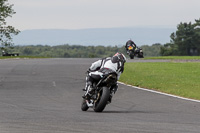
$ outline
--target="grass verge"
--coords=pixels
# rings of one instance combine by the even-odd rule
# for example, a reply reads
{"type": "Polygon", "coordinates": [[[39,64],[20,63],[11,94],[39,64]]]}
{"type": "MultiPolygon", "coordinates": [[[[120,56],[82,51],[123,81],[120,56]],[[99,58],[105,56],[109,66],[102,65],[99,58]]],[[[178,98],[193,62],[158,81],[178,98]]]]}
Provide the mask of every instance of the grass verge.
{"type": "Polygon", "coordinates": [[[164,59],[177,60],[200,60],[200,56],[159,56],[157,57],[146,57],[143,59],[164,59]]]}
{"type": "Polygon", "coordinates": [[[168,62],[157,62],[139,63],[135,63],[131,62],[133,63],[126,63],[125,66],[125,70],[123,74],[121,75],[120,80],[122,82],[135,86],[151,89],[159,91],[184,97],[200,100],[200,62],[191,63],[191,62],[184,63],[168,62]]]}

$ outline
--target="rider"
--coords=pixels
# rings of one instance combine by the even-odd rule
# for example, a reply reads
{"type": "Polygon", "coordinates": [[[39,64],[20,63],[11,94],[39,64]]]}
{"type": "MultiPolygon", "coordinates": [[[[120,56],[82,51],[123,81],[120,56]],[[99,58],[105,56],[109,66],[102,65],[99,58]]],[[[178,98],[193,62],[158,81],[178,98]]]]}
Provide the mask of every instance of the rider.
{"type": "Polygon", "coordinates": [[[128,48],[129,46],[133,46],[133,47],[135,51],[136,45],[131,39],[127,41],[125,47],[128,52],[128,48]]]}
{"type": "MultiPolygon", "coordinates": [[[[89,73],[87,77],[86,78],[86,85],[85,89],[82,89],[87,92],[83,95],[83,98],[87,98],[86,99],[91,96],[91,91],[92,93],[94,89],[93,87],[93,83],[98,81],[102,78],[103,74],[107,71],[113,71],[117,73],[117,81],[120,77],[121,73],[123,73],[124,69],[124,63],[126,62],[126,58],[122,53],[118,53],[118,51],[113,57],[109,57],[101,59],[93,63],[92,64],[89,69],[89,73]]],[[[113,89],[114,93],[115,93],[118,87],[117,83],[116,85],[113,86],[113,89]]]]}

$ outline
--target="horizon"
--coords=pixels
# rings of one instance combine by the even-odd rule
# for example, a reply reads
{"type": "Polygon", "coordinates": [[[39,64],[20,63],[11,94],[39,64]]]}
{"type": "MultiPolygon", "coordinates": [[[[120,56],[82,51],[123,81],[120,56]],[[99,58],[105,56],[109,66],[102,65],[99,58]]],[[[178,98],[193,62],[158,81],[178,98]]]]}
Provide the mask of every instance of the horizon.
{"type": "Polygon", "coordinates": [[[172,32],[175,32],[175,28],[148,28],[140,27],[142,28],[137,27],[133,28],[125,28],[119,27],[121,28],[96,28],[80,29],[76,30],[60,29],[38,29],[28,30],[22,31],[19,35],[14,37],[12,41],[16,44],[27,45],[31,44],[32,45],[39,44],[58,45],[62,44],[79,45],[102,45],[106,46],[111,45],[124,45],[127,40],[131,39],[138,45],[151,45],[157,43],[162,43],[160,44],[168,43],[170,40],[170,36],[172,32]]]}

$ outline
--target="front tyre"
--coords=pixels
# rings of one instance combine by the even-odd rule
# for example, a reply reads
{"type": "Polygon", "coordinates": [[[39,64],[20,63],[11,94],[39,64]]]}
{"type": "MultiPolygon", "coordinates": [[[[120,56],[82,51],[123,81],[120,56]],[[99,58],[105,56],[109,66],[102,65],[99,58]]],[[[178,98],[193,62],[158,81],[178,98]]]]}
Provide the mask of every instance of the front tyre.
{"type": "Polygon", "coordinates": [[[102,112],[106,106],[107,104],[107,102],[110,96],[110,91],[107,87],[103,87],[101,91],[99,92],[99,96],[100,95],[98,100],[94,103],[94,107],[93,108],[95,112],[102,112]]]}
{"type": "Polygon", "coordinates": [[[81,110],[83,111],[87,111],[89,107],[88,106],[85,99],[83,99],[81,106],[81,110]]]}
{"type": "Polygon", "coordinates": [[[129,55],[130,57],[130,59],[134,59],[134,55],[133,51],[130,51],[129,55]]]}

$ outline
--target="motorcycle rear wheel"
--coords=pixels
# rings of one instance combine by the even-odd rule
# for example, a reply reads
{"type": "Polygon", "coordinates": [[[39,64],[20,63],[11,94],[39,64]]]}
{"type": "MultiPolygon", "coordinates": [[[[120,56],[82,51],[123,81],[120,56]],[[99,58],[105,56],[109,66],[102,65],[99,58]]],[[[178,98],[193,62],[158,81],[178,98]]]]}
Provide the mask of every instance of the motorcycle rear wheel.
{"type": "Polygon", "coordinates": [[[99,98],[94,104],[93,110],[96,112],[102,112],[106,106],[107,104],[107,102],[110,96],[110,91],[107,87],[103,87],[102,91],[98,93],[101,93],[99,95],[101,96],[99,98]]]}
{"type": "Polygon", "coordinates": [[[140,56],[142,57],[140,58],[144,58],[144,57],[142,52],[140,56]]]}

